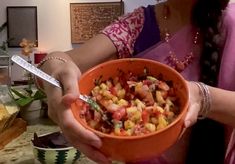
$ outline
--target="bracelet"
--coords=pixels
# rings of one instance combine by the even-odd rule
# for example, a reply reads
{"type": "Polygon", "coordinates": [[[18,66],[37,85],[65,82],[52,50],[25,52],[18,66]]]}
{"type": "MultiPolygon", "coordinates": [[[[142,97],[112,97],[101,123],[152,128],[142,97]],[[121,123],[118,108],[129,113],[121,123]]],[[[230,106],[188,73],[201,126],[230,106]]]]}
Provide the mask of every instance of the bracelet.
{"type": "MultiPolygon", "coordinates": [[[[66,63],[68,62],[67,60],[60,57],[52,56],[51,57],[47,57],[42,60],[38,65],[37,67],[39,68],[45,63],[50,60],[58,60],[64,62],[62,63],[66,63]]],[[[43,83],[42,79],[37,78],[39,77],[34,76],[34,81],[35,85],[37,88],[38,89],[43,92],[45,93],[43,85],[43,83]]]]}
{"type": "Polygon", "coordinates": [[[211,102],[212,104],[211,95],[209,89],[207,85],[201,82],[194,82],[198,87],[202,96],[201,104],[201,108],[199,114],[198,119],[205,119],[207,116],[211,108],[211,102]]]}
{"type": "Polygon", "coordinates": [[[44,58],[42,61],[41,60],[37,67],[39,68],[45,63],[50,60],[59,60],[63,62],[63,63],[67,63],[68,61],[67,60],[60,57],[52,56],[44,58]]]}

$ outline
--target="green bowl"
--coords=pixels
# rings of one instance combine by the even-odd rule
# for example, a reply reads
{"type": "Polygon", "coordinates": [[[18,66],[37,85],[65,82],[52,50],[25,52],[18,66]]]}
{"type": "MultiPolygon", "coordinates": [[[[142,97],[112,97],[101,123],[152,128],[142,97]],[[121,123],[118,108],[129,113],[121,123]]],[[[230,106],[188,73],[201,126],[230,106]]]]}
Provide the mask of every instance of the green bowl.
{"type": "Polygon", "coordinates": [[[62,164],[66,163],[70,164],[74,163],[78,160],[80,156],[80,152],[76,149],[72,147],[56,149],[43,148],[35,147],[34,145],[33,150],[33,151],[35,158],[43,164],[62,164]]]}
{"type": "MultiPolygon", "coordinates": [[[[74,163],[79,159],[81,154],[80,151],[73,147],[56,148],[49,148],[39,147],[34,145],[33,138],[32,141],[33,153],[36,160],[43,164],[66,164],[64,163],[70,164],[74,163]]],[[[48,134],[38,136],[40,137],[48,135],[48,134]]]]}

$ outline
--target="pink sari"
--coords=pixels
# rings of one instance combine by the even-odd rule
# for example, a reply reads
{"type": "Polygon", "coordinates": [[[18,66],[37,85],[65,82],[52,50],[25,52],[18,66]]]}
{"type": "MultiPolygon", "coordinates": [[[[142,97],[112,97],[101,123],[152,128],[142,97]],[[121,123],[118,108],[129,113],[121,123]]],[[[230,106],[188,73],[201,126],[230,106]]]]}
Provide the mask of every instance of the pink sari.
{"type": "MultiPolygon", "coordinates": [[[[124,17],[119,21],[108,27],[102,32],[109,37],[116,47],[118,52],[119,58],[126,57],[132,57],[129,55],[132,55],[135,47],[134,45],[140,33],[143,29],[144,19],[146,19],[143,8],[139,8],[132,13],[124,17]]],[[[235,27],[235,4],[230,4],[226,10],[225,13],[223,28],[223,31],[226,36],[226,38],[222,55],[221,65],[218,82],[218,87],[229,90],[235,91],[235,47],[235,29],[232,28],[235,27]]],[[[187,26],[180,30],[175,35],[171,37],[169,44],[164,42],[159,42],[155,45],[133,57],[145,58],[152,59],[163,63],[168,64],[167,59],[169,56],[169,51],[173,51],[177,56],[178,59],[181,60],[190,52],[192,51],[193,45],[193,38],[192,34],[196,32],[194,30],[191,26],[187,26]]],[[[162,164],[167,163],[180,164],[184,163],[183,159],[185,159],[185,153],[187,150],[188,140],[189,133],[186,133],[181,140],[164,153],[161,157],[140,163],[147,164],[162,164]],[[178,153],[175,155],[176,151],[178,153]]],[[[195,81],[199,81],[200,69],[199,61],[200,55],[200,49],[198,48],[194,54],[193,62],[189,64],[183,72],[181,72],[185,79],[195,81]]],[[[228,143],[226,157],[226,164],[230,164],[235,163],[235,150],[235,132],[232,133],[233,129],[234,128],[228,127],[227,142],[228,143]]],[[[153,23],[153,20],[149,19],[147,20],[153,23]]],[[[147,41],[151,38],[148,38],[143,41],[147,41]]],[[[151,32],[151,37],[155,36],[151,32]]]]}
{"type": "MultiPolygon", "coordinates": [[[[226,10],[225,13],[223,28],[223,31],[226,36],[225,44],[222,55],[221,66],[219,75],[218,86],[220,88],[228,90],[235,91],[235,30],[235,4],[230,4],[226,10]]],[[[192,34],[193,30],[190,26],[184,28],[178,32],[171,38],[169,43],[161,42],[155,45],[134,57],[137,57],[151,59],[159,61],[163,63],[168,64],[166,59],[169,55],[169,51],[173,51],[177,56],[178,59],[183,59],[186,54],[190,52],[193,46],[192,35],[187,34],[192,34]]],[[[198,81],[200,73],[199,57],[200,51],[199,48],[194,54],[194,58],[192,63],[181,73],[185,79],[189,80],[198,81]]],[[[232,127],[228,127],[227,139],[228,141],[227,151],[225,161],[226,164],[235,164],[235,132],[232,127]]],[[[152,160],[148,162],[139,162],[147,164],[155,163],[153,164],[162,163],[175,163],[177,161],[169,161],[167,160],[164,162],[164,158],[169,160],[170,154],[168,150],[163,156],[158,159],[152,160]]],[[[178,147],[176,151],[181,151],[178,149],[187,150],[186,146],[184,145],[187,139],[187,136],[176,145],[172,147],[178,147]]]]}
{"type": "MultiPolygon", "coordinates": [[[[230,4],[227,9],[226,11],[227,11],[224,21],[224,26],[226,30],[227,36],[224,49],[221,64],[222,62],[219,76],[219,80],[218,87],[229,90],[234,91],[235,91],[235,46],[234,48],[235,42],[235,4],[230,4]]],[[[234,164],[235,162],[235,132],[234,128],[230,127],[228,127],[229,131],[228,130],[228,135],[231,134],[231,135],[227,137],[230,137],[229,143],[227,149],[226,157],[225,160],[225,164],[234,164]]]]}

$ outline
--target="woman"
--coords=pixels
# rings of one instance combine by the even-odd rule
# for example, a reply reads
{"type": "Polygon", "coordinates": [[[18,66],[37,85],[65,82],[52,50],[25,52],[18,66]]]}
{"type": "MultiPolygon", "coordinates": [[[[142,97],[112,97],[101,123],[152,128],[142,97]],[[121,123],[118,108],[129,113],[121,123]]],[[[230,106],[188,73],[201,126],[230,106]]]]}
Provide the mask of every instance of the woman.
{"type": "Polygon", "coordinates": [[[93,66],[105,61],[117,58],[132,57],[150,58],[161,62],[170,65],[178,71],[189,81],[201,81],[206,84],[210,85],[210,87],[203,85],[205,84],[189,82],[190,92],[190,108],[185,120],[185,127],[187,128],[196,122],[198,114],[216,121],[205,119],[197,123],[192,129],[189,147],[187,142],[189,135],[185,134],[183,139],[168,151],[160,158],[151,162],[155,163],[159,162],[176,163],[223,163],[224,157],[227,163],[232,162],[233,156],[231,135],[231,128],[226,133],[228,137],[224,139],[224,126],[221,124],[227,124],[229,127],[235,127],[235,112],[233,107],[235,104],[230,98],[235,97],[235,93],[226,90],[234,90],[235,90],[234,78],[233,77],[235,64],[235,60],[231,55],[235,53],[231,46],[234,42],[233,37],[235,33],[231,27],[235,24],[234,12],[235,6],[230,4],[227,8],[228,0],[169,0],[166,2],[144,8],[138,8],[134,12],[122,17],[111,25],[105,28],[100,34],[88,41],[78,49],[71,50],[65,53],[61,52],[55,52],[48,55],[40,64],[40,68],[53,76],[59,80],[63,86],[63,91],[53,87],[44,82],[43,85],[48,97],[49,115],[61,128],[64,133],[74,146],[78,148],[91,159],[99,163],[109,163],[109,160],[97,150],[102,144],[99,138],[79,125],[74,118],[69,108],[70,104],[78,97],[78,89],[77,82],[82,72],[93,66]],[[227,149],[226,158],[225,155],[225,149],[227,149]],[[222,90],[214,87],[226,89],[222,90]]]}

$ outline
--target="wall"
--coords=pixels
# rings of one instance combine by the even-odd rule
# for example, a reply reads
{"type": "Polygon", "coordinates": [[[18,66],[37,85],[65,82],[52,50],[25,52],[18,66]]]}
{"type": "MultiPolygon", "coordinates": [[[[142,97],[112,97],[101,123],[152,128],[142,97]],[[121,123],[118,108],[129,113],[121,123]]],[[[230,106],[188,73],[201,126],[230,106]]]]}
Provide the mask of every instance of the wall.
{"type": "MultiPolygon", "coordinates": [[[[50,1],[42,0],[0,0],[0,25],[6,20],[6,12],[5,10],[6,6],[38,6],[38,23],[39,45],[39,49],[49,51],[60,50],[64,51],[70,49],[72,45],[70,43],[70,22],[69,3],[80,2],[102,2],[97,0],[59,0],[48,0],[50,1]]],[[[128,12],[141,5],[153,4],[156,0],[124,0],[125,6],[125,11],[128,12]]],[[[110,2],[116,0],[109,0],[110,2]]]]}
{"type": "MultiPolygon", "coordinates": [[[[76,0],[0,0],[0,24],[3,24],[6,20],[6,6],[37,6],[38,14],[38,36],[39,46],[36,50],[49,52],[57,50],[64,51],[71,49],[73,45],[71,44],[70,37],[70,16],[69,5],[70,3],[81,2],[112,2],[117,0],[76,0]]],[[[124,0],[125,8],[125,12],[130,12],[135,8],[142,5],[153,4],[157,1],[155,0],[124,0]]],[[[14,80],[20,79],[23,73],[21,68],[19,72],[18,66],[13,66],[13,71],[12,75],[14,80]]],[[[11,54],[20,54],[20,50],[12,48],[9,50],[11,54]]],[[[0,41],[5,39],[6,35],[0,37],[0,41]]]]}

